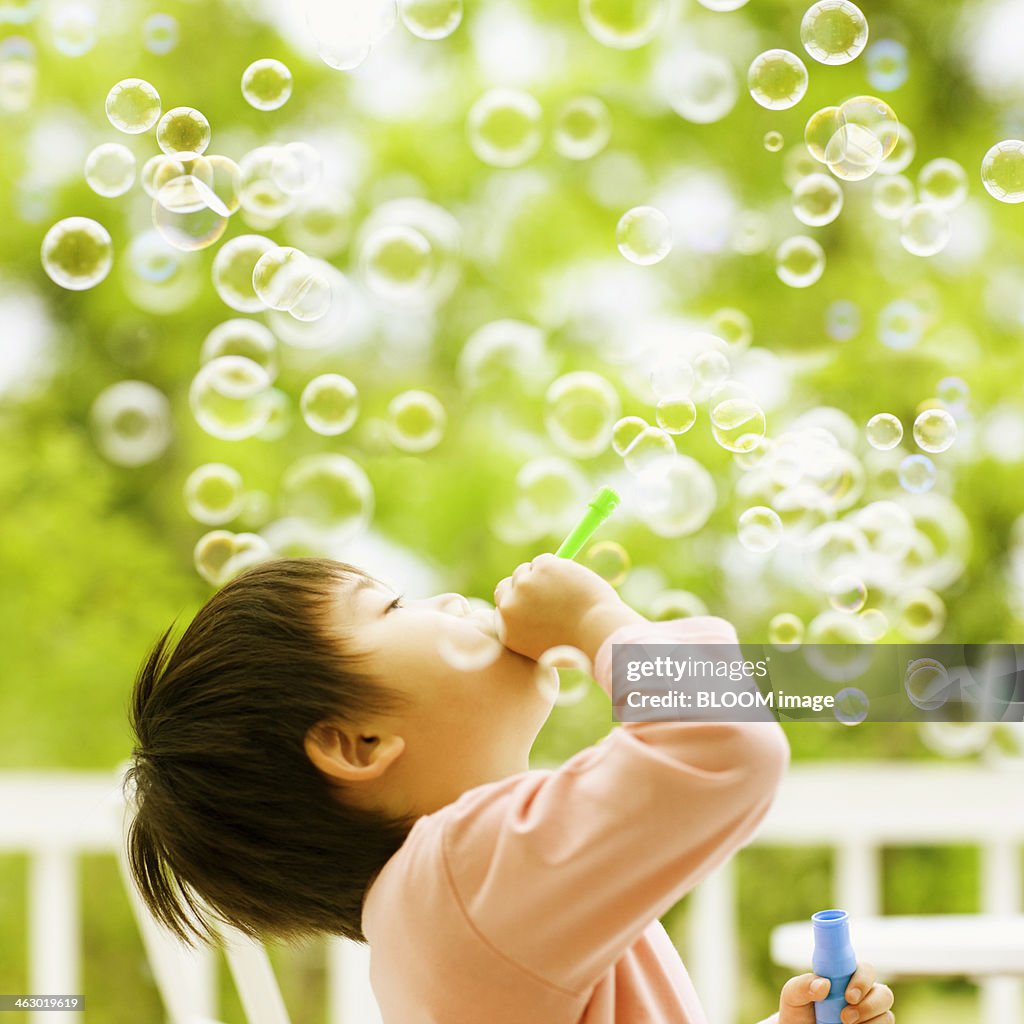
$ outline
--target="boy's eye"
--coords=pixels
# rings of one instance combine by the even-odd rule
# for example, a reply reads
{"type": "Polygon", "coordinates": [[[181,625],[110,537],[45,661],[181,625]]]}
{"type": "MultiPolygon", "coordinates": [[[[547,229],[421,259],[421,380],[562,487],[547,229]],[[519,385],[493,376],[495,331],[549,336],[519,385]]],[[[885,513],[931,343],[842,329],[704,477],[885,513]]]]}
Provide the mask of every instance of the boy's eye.
{"type": "Polygon", "coordinates": [[[400,596],[395,598],[395,599],[388,607],[388,611],[401,607],[402,607],[400,603],[402,594],[400,596]]]}

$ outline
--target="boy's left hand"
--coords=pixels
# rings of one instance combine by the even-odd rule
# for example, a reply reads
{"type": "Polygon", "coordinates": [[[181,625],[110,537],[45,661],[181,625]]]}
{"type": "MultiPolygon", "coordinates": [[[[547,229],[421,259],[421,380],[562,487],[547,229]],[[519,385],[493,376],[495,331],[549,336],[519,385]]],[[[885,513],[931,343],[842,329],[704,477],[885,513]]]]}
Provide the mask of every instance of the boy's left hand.
{"type": "MultiPolygon", "coordinates": [[[[856,970],[848,982],[844,996],[849,1005],[839,1013],[843,1024],[894,1024],[895,1018],[891,1010],[895,998],[888,986],[875,982],[875,970],[870,963],[858,963],[856,970]]],[[[810,972],[790,979],[785,984],[781,993],[777,1024],[815,1024],[814,1002],[827,997],[830,986],[829,981],[810,972]]]]}

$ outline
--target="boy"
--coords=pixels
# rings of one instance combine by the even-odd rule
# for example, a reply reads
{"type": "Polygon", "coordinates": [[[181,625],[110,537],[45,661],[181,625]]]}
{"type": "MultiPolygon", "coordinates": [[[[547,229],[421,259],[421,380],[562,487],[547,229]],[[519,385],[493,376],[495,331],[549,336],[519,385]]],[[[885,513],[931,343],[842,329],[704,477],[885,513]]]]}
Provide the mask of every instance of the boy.
{"type": "MultiPolygon", "coordinates": [[[[252,568],[214,594],[170,653],[165,633],[141,669],[132,698],[132,721],[138,740],[131,770],[139,810],[129,832],[129,862],[142,894],[155,916],[185,940],[215,940],[194,892],[221,918],[253,936],[291,941],[328,931],[370,944],[372,983],[386,1024],[707,1024],[698,997],[658,917],[755,833],[789,761],[788,744],[778,723],[664,722],[625,724],[554,771],[528,771],[529,749],[552,707],[552,691],[536,684],[538,657],[550,647],[570,643],[593,660],[597,682],[610,694],[611,644],[631,642],[737,643],[734,629],[722,619],[704,617],[651,624],[624,604],[605,581],[578,563],[546,554],[520,566],[495,589],[500,655],[485,668],[455,671],[438,650],[472,644],[482,626],[459,594],[407,602],[353,566],[322,559],[279,559],[252,568]]],[[[865,1024],[890,1024],[892,994],[861,964],[846,991],[865,1024]]],[[[814,974],[789,980],[770,1024],[813,1024],[814,974]]]]}

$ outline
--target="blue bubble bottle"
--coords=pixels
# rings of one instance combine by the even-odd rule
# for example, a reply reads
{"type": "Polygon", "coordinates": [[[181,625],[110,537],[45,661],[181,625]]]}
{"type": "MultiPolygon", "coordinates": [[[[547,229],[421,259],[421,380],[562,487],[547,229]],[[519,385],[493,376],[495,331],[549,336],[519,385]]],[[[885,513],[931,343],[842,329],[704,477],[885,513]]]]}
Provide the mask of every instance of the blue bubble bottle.
{"type": "Polygon", "coordinates": [[[815,974],[829,979],[830,985],[828,996],[814,1003],[816,1024],[841,1024],[840,1012],[847,1004],[844,994],[857,965],[849,934],[849,916],[845,910],[830,909],[817,912],[812,915],[814,946],[812,957],[812,968],[815,974]]]}

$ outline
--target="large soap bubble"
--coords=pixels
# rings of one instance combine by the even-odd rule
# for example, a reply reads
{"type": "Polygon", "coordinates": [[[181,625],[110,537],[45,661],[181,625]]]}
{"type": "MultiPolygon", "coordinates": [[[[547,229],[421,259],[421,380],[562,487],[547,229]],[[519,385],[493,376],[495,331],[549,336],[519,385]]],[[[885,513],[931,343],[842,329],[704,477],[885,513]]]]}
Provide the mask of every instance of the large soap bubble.
{"type": "Polygon", "coordinates": [[[57,222],[47,232],[42,242],[41,257],[43,269],[55,283],[68,290],[83,290],[94,287],[106,278],[113,263],[113,249],[111,237],[105,228],[93,219],[82,217],[71,217],[57,222]]]}

